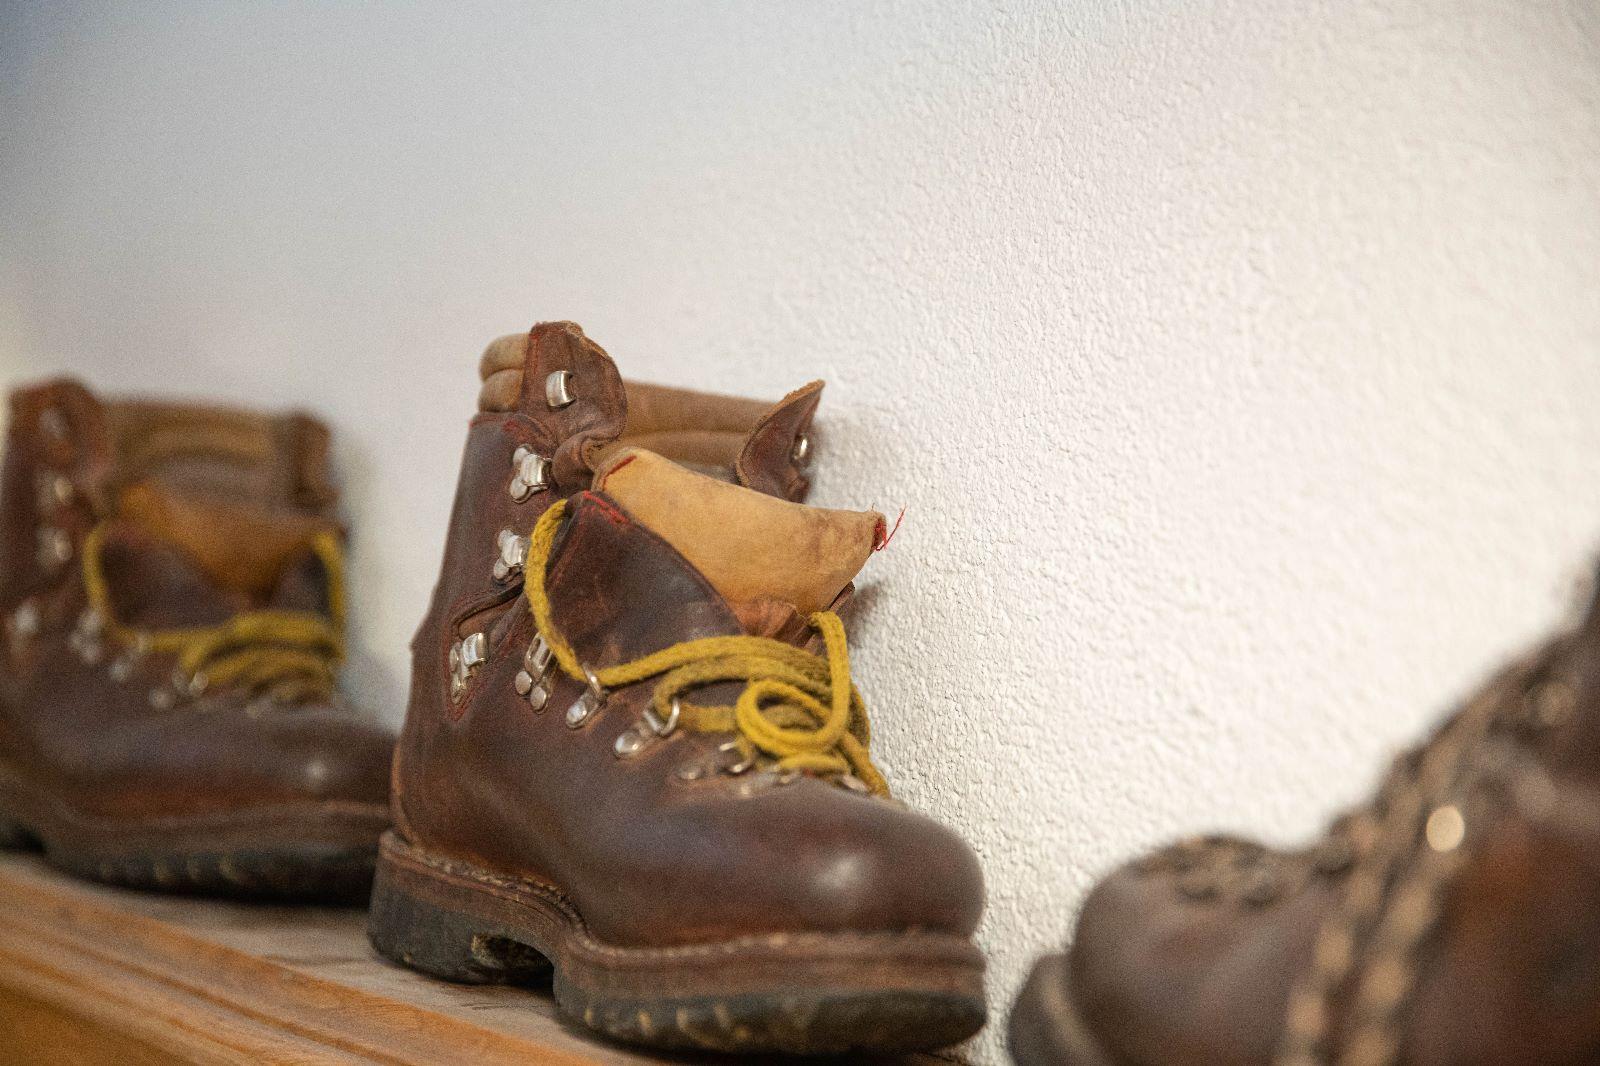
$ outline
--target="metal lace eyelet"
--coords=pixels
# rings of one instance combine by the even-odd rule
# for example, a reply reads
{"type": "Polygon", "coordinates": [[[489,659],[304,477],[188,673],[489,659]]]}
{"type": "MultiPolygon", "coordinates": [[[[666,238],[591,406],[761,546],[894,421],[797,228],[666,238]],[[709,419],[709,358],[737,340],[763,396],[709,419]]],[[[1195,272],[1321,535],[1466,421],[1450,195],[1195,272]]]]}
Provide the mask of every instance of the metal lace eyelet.
{"type": "Polygon", "coordinates": [[[558,370],[549,374],[546,379],[545,390],[547,405],[552,409],[557,410],[565,408],[574,402],[575,398],[571,391],[572,373],[567,370],[558,370]]]}
{"type": "Polygon", "coordinates": [[[548,670],[554,658],[553,650],[542,635],[536,635],[525,656],[525,667],[538,678],[544,676],[548,670]]]}
{"type": "Polygon", "coordinates": [[[104,627],[104,621],[97,611],[91,608],[85,610],[78,618],[67,638],[68,647],[76,653],[81,661],[88,665],[98,665],[103,655],[102,635],[104,627]]]}
{"type": "Polygon", "coordinates": [[[14,644],[20,644],[38,635],[42,625],[42,615],[38,604],[32,600],[25,600],[13,611],[8,620],[8,626],[14,644]]]}
{"type": "Polygon", "coordinates": [[[550,692],[544,681],[546,674],[553,659],[553,653],[541,635],[537,634],[525,653],[522,668],[515,676],[513,682],[516,692],[527,699],[535,712],[542,712],[548,704],[550,692]]]}
{"type": "Polygon", "coordinates": [[[46,527],[37,530],[36,559],[40,567],[47,572],[56,572],[72,558],[73,546],[71,537],[65,530],[52,527],[46,527]]]}
{"type": "Polygon", "coordinates": [[[448,658],[452,697],[459,699],[464,692],[475,668],[486,660],[486,638],[484,632],[476,632],[465,637],[450,647],[448,658]]]}
{"type": "Polygon", "coordinates": [[[1571,684],[1557,679],[1544,681],[1531,691],[1526,698],[1534,724],[1540,729],[1554,729],[1564,725],[1574,717],[1577,707],[1577,696],[1571,684]]]}
{"type": "Polygon", "coordinates": [[[1438,853],[1448,853],[1459,847],[1465,838],[1467,830],[1467,823],[1459,805],[1455,804],[1447,804],[1436,808],[1431,812],[1425,824],[1424,834],[1429,848],[1438,853]]]}
{"type": "Polygon", "coordinates": [[[173,675],[171,684],[177,695],[187,698],[197,697],[204,693],[208,685],[208,679],[204,673],[198,671],[191,675],[187,675],[181,670],[176,670],[173,675]]]}
{"type": "Polygon", "coordinates": [[[614,745],[615,754],[620,758],[630,758],[643,752],[653,740],[666,738],[676,730],[681,716],[681,704],[678,698],[673,698],[667,719],[663,720],[655,712],[653,706],[646,707],[641,717],[641,721],[619,735],[614,745]]]}
{"type": "Polygon", "coordinates": [[[31,600],[25,600],[6,618],[5,625],[9,654],[14,657],[20,656],[26,647],[39,633],[42,625],[42,615],[36,603],[31,600]]]}
{"type": "Polygon", "coordinates": [[[614,744],[614,754],[619,758],[624,759],[631,758],[643,752],[649,743],[650,736],[639,724],[630,727],[618,736],[614,744]]]}
{"type": "Polygon", "coordinates": [[[740,760],[730,765],[722,765],[721,772],[734,776],[741,775],[756,766],[757,758],[753,753],[745,754],[737,741],[728,741],[718,747],[717,751],[720,755],[736,751],[740,756],[740,760]]]}
{"type": "Polygon", "coordinates": [[[36,477],[36,492],[38,509],[42,512],[66,506],[72,501],[74,490],[71,480],[61,474],[42,470],[36,477]]]}
{"type": "Polygon", "coordinates": [[[676,729],[681,717],[681,703],[679,697],[674,697],[671,702],[668,717],[664,722],[655,712],[653,706],[645,708],[643,715],[643,720],[659,739],[669,737],[676,729]]]}
{"type": "Polygon", "coordinates": [[[532,710],[538,713],[543,712],[548,704],[550,692],[541,685],[530,685],[530,690],[524,694],[527,698],[532,710]]]}
{"type": "Polygon", "coordinates": [[[764,791],[789,785],[800,779],[803,775],[795,771],[779,771],[770,767],[751,773],[741,775],[735,788],[735,794],[743,798],[748,798],[764,791]]]}
{"type": "Polygon", "coordinates": [[[517,535],[512,530],[502,529],[497,536],[498,557],[493,564],[493,576],[496,581],[504,582],[523,571],[529,548],[529,538],[517,535]]]}
{"type": "Polygon", "coordinates": [[[756,766],[757,758],[756,754],[745,754],[737,740],[731,740],[723,743],[706,755],[685,763],[678,768],[675,775],[682,782],[694,782],[721,774],[736,776],[744,774],[756,766]],[[730,763],[726,757],[731,754],[737,755],[737,759],[730,763]]]}
{"type": "Polygon", "coordinates": [[[548,487],[551,464],[550,460],[525,446],[519,446],[512,456],[513,475],[508,491],[513,500],[520,503],[526,500],[536,492],[548,487]]]}
{"type": "Polygon", "coordinates": [[[840,783],[848,790],[858,794],[871,795],[871,790],[868,785],[853,774],[842,774],[839,779],[840,783]]]}
{"type": "Polygon", "coordinates": [[[606,693],[593,672],[585,667],[586,689],[568,709],[565,716],[567,727],[574,729],[582,727],[602,706],[606,698],[606,693]]]}

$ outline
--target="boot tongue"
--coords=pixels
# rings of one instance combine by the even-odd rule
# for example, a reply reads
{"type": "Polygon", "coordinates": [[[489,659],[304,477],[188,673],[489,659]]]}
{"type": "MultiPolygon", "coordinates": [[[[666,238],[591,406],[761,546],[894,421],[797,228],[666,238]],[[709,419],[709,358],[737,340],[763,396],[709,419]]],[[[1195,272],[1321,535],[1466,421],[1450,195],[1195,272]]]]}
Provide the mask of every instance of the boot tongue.
{"type": "Polygon", "coordinates": [[[310,543],[317,534],[335,529],[331,522],[292,509],[185,497],[155,483],[144,483],[125,489],[120,498],[119,527],[107,544],[106,570],[120,618],[129,623],[157,627],[215,624],[242,611],[265,607],[328,612],[329,579],[310,543]]]}
{"type": "Polygon", "coordinates": [[[658,535],[686,558],[742,617],[751,614],[749,606],[777,601],[804,616],[829,607],[855,578],[880,540],[883,520],[879,513],[822,509],[790,502],[694,472],[649,451],[634,448],[610,457],[596,473],[595,489],[614,499],[633,519],[658,535]]]}
{"type": "Polygon", "coordinates": [[[112,614],[119,622],[137,629],[154,630],[209,627],[221,624],[250,606],[247,596],[215,585],[187,554],[153,537],[138,526],[125,524],[112,528],[101,549],[100,564],[106,579],[112,614]]]}

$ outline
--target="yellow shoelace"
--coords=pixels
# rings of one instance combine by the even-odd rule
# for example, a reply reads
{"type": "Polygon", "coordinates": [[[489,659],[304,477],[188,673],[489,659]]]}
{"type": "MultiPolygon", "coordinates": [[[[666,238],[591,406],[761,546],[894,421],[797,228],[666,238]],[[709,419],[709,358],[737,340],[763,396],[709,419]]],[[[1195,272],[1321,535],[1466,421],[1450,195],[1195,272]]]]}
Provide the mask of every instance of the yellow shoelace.
{"type": "Polygon", "coordinates": [[[109,526],[104,522],[86,535],[82,552],[83,577],[90,608],[97,613],[106,636],[143,653],[174,654],[177,674],[194,692],[207,687],[244,689],[291,701],[327,698],[335,692],[337,668],[344,655],[343,557],[340,542],[331,530],[314,534],[309,544],[324,566],[327,577],[330,614],[272,609],[243,612],[215,626],[150,629],[126,625],[115,617],[100,555],[109,526]]]}
{"type": "MultiPolygon", "coordinates": [[[[826,655],[819,656],[777,640],[746,635],[712,637],[682,642],[638,659],[593,671],[595,680],[604,688],[617,688],[659,676],[651,701],[657,718],[668,721],[676,703],[679,727],[703,733],[733,733],[747,758],[760,753],[774,760],[776,770],[825,775],[852,774],[874,794],[888,795],[887,782],[870,760],[870,732],[865,705],[851,681],[845,628],[836,613],[823,611],[810,615],[809,622],[822,636],[826,655]],[[692,705],[681,697],[688,691],[719,682],[745,682],[745,687],[733,706],[692,705]]],[[[548,508],[531,533],[524,589],[536,626],[564,673],[583,682],[590,675],[552,621],[545,580],[550,551],[568,504],[563,500],[548,508]]]]}

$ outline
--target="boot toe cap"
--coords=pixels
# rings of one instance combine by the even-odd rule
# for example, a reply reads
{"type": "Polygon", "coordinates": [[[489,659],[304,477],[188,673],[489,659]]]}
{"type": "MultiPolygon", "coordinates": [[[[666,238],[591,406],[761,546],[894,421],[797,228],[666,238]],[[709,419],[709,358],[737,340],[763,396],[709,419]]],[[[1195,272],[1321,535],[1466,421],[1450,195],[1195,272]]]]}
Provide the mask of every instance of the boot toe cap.
{"type": "Polygon", "coordinates": [[[1180,872],[1135,863],[1119,870],[1096,885],[1082,908],[1066,966],[1075,1012],[1107,1046],[1132,1061],[1241,1063],[1271,1060],[1278,1041],[1289,989],[1309,955],[1309,945],[1326,902],[1321,886],[1313,884],[1268,904],[1253,905],[1221,892],[1212,892],[1180,872]]]}
{"type": "Polygon", "coordinates": [[[382,806],[388,803],[390,766],[396,737],[389,727],[334,708],[298,708],[271,732],[276,734],[263,742],[272,752],[269,772],[277,789],[294,799],[317,802],[343,802],[382,806]]]}
{"type": "Polygon", "coordinates": [[[768,934],[927,932],[969,938],[978,924],[984,901],[983,877],[976,856],[959,836],[930,819],[885,801],[844,791],[820,780],[804,779],[753,797],[731,796],[662,812],[658,820],[630,823],[627,878],[594,878],[598,890],[580,892],[584,912],[606,939],[619,943],[705,942],[768,934]]]}
{"type": "MultiPolygon", "coordinates": [[[[913,929],[968,936],[975,932],[984,902],[984,885],[978,860],[966,843],[952,831],[923,816],[892,806],[836,835],[797,850],[794,856],[796,912],[809,913],[817,924],[858,930],[913,929]]],[[[870,805],[880,802],[850,797],[850,801],[870,805]]]]}

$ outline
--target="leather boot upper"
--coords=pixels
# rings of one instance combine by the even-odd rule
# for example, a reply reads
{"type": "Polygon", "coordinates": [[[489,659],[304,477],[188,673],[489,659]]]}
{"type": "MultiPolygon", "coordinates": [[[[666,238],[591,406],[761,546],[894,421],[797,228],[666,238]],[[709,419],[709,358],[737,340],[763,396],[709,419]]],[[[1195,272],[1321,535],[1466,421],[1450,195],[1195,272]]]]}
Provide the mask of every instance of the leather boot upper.
{"type": "MultiPolygon", "coordinates": [[[[749,683],[737,670],[683,690],[677,705],[657,700],[666,668],[633,683],[599,684],[625,665],[718,638],[734,640],[714,670],[742,661],[753,637],[781,644],[805,662],[820,662],[827,649],[810,613],[837,605],[882,533],[879,515],[819,511],[786,501],[804,492],[802,443],[821,385],[801,390],[770,409],[749,402],[653,392],[648,429],[631,420],[638,386],[622,386],[608,358],[569,323],[536,328],[524,348],[517,410],[479,415],[469,436],[441,588],[415,642],[412,698],[395,765],[395,823],[411,844],[500,874],[550,885],[569,897],[597,938],[618,946],[681,946],[769,933],[898,932],[914,929],[969,935],[982,909],[981,877],[972,853],[948,829],[875,794],[843,761],[796,773],[737,729],[691,729],[692,705],[730,708],[749,683]],[[553,373],[575,367],[566,393],[604,408],[553,431],[544,386],[553,373]],[[553,459],[541,498],[518,500],[512,457],[528,446],[553,459]],[[500,521],[516,540],[504,556],[493,550],[500,521]],[[568,644],[577,670],[564,670],[549,645],[568,644]]],[[[842,745],[865,752],[864,713],[842,745]]],[[[493,359],[485,358],[491,392],[508,396],[493,359]]]]}
{"type": "Polygon", "coordinates": [[[6,621],[0,685],[0,770],[15,784],[85,817],[121,820],[182,817],[302,802],[385,804],[392,733],[344,704],[333,683],[343,646],[343,603],[339,540],[326,464],[327,432],[310,418],[138,401],[101,402],[75,381],[56,381],[13,395],[0,503],[0,607],[6,621]]]}
{"type": "Polygon", "coordinates": [[[1118,871],[1095,888],[1082,911],[1066,973],[1075,1010],[1114,1063],[1145,1064],[1424,1066],[1595,1062],[1600,1052],[1600,743],[1600,612],[1592,611],[1584,624],[1502,671],[1424,744],[1396,761],[1372,803],[1337,820],[1326,837],[1304,850],[1279,851],[1232,837],[1204,837],[1182,842],[1118,871]]]}

